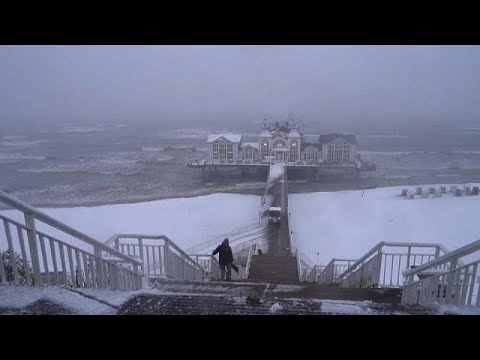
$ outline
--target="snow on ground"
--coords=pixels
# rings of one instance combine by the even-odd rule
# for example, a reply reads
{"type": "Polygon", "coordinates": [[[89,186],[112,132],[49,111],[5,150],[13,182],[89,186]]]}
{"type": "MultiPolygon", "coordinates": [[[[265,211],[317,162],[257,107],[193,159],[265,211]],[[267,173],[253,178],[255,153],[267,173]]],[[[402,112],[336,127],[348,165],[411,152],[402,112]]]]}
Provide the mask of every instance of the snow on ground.
{"type": "MultiPolygon", "coordinates": [[[[47,299],[66,308],[70,309],[79,314],[99,315],[104,314],[111,314],[116,313],[116,309],[97,301],[86,298],[81,295],[59,287],[35,287],[13,286],[0,286],[0,307],[12,308],[17,309],[22,309],[35,302],[41,299],[47,299]]],[[[122,296],[128,295],[126,291],[122,296]]]]}
{"type": "Polygon", "coordinates": [[[323,313],[330,313],[344,315],[370,315],[374,314],[372,310],[367,307],[371,304],[369,301],[359,302],[337,301],[328,300],[326,301],[322,300],[321,311],[323,313]]]}
{"type": "Polygon", "coordinates": [[[456,197],[451,194],[447,194],[440,198],[417,198],[409,200],[399,196],[403,187],[415,191],[415,186],[402,186],[353,191],[323,192],[304,194],[293,194],[289,196],[290,225],[293,232],[293,244],[309,256],[312,260],[316,260],[316,253],[319,252],[318,263],[325,265],[333,258],[359,258],[381,241],[394,242],[428,242],[441,243],[450,251],[480,239],[480,222],[477,217],[480,212],[480,196],[468,196],[456,197]]]}
{"type": "MultiPolygon", "coordinates": [[[[217,235],[230,232],[239,227],[258,221],[258,208],[260,203],[259,196],[231,194],[212,194],[212,195],[190,198],[179,198],[132,204],[109,205],[94,207],[60,208],[47,208],[41,210],[70,226],[87,234],[100,241],[105,241],[116,233],[144,234],[165,235],[183,249],[208,240],[217,235]]],[[[0,211],[1,214],[23,223],[23,214],[17,211],[0,211]]],[[[54,229],[48,228],[39,223],[38,228],[50,235],[63,239],[62,235],[54,229]]],[[[6,243],[2,225],[0,229],[0,247],[5,249],[6,243]]]]}
{"type": "Polygon", "coordinates": [[[270,166],[269,178],[269,182],[271,182],[283,176],[285,172],[286,169],[285,164],[281,163],[277,163],[270,166]]]}
{"type": "Polygon", "coordinates": [[[270,308],[270,313],[275,314],[282,311],[280,310],[283,310],[283,307],[278,303],[273,304],[270,308]]]}

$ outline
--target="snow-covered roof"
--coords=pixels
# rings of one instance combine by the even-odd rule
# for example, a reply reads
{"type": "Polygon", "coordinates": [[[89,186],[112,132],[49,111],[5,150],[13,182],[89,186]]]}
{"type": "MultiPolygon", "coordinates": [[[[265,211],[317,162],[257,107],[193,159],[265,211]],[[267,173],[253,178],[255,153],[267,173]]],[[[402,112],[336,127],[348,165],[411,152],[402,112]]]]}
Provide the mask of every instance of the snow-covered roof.
{"type": "Polygon", "coordinates": [[[310,147],[312,147],[318,150],[319,149],[321,149],[321,146],[319,144],[311,143],[302,143],[301,150],[305,150],[309,148],[310,147]]]}
{"type": "Polygon", "coordinates": [[[258,150],[259,149],[259,145],[258,143],[246,142],[248,143],[243,143],[241,144],[241,148],[245,148],[246,146],[250,146],[258,150]]]}
{"type": "Polygon", "coordinates": [[[238,134],[225,133],[221,134],[212,134],[208,135],[208,137],[207,142],[210,143],[215,141],[222,137],[231,142],[235,143],[239,143],[241,140],[242,135],[238,134]]]}
{"type": "Polygon", "coordinates": [[[287,136],[289,138],[298,138],[296,137],[300,138],[301,136],[301,135],[298,130],[299,129],[294,128],[292,129],[291,129],[287,136]]]}
{"type": "Polygon", "coordinates": [[[264,128],[259,135],[259,137],[266,138],[271,138],[272,136],[269,130],[264,128]]]}
{"type": "Polygon", "coordinates": [[[337,138],[341,138],[343,140],[352,144],[357,144],[356,137],[353,135],[346,135],[337,133],[333,133],[333,134],[324,135],[320,135],[318,140],[320,144],[324,144],[329,143],[337,139],[337,138]]]}
{"type": "Polygon", "coordinates": [[[270,207],[269,210],[272,211],[281,211],[281,207],[270,207]]]}

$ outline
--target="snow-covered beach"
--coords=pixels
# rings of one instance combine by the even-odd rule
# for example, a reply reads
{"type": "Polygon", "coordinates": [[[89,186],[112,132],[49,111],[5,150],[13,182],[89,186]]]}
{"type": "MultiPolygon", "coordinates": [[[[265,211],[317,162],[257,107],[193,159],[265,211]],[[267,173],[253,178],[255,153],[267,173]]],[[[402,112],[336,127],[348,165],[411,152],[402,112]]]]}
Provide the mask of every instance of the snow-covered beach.
{"type": "MultiPolygon", "coordinates": [[[[326,264],[332,257],[357,258],[381,241],[398,242],[427,242],[440,243],[452,250],[480,238],[480,223],[477,218],[480,211],[480,196],[468,196],[456,197],[449,193],[440,198],[417,198],[410,200],[400,196],[402,187],[387,187],[375,189],[297,194],[289,194],[290,225],[294,245],[313,260],[319,252],[319,263],[326,264]]],[[[43,208],[46,213],[75,228],[101,241],[105,241],[115,233],[136,233],[166,235],[179,246],[187,248],[212,239],[219,238],[240,228],[257,222],[260,203],[260,196],[232,194],[214,194],[190,198],[178,198],[131,204],[106,205],[94,207],[54,208],[43,208]]],[[[22,222],[22,214],[14,211],[2,211],[0,213],[22,222]]],[[[48,229],[49,234],[56,235],[54,230],[48,229]]],[[[412,190],[416,187],[404,187],[412,190]]],[[[2,248],[6,245],[0,242],[2,248]]]]}
{"type": "Polygon", "coordinates": [[[480,238],[480,222],[477,217],[480,212],[480,196],[467,196],[457,197],[448,193],[440,198],[423,198],[407,199],[400,196],[402,188],[415,191],[415,187],[401,186],[364,190],[329,192],[321,192],[306,194],[293,194],[289,196],[290,226],[293,232],[293,243],[305,253],[311,255],[311,260],[316,260],[316,253],[319,252],[319,264],[326,264],[333,258],[358,258],[381,241],[392,242],[403,242],[440,243],[450,250],[456,249],[480,238]]]}

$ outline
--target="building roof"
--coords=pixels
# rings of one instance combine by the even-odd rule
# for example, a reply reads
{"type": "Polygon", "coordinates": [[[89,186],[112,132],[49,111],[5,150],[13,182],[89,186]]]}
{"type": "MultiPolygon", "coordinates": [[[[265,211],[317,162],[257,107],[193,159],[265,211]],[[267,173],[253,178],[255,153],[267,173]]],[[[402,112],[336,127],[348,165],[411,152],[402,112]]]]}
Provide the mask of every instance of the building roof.
{"type": "Polygon", "coordinates": [[[302,143],[301,146],[301,150],[304,150],[309,147],[313,147],[318,150],[319,149],[321,148],[320,144],[316,143],[302,143]]]}
{"type": "Polygon", "coordinates": [[[266,138],[271,138],[272,136],[272,135],[268,129],[265,128],[264,127],[259,135],[259,137],[266,138]]]}
{"type": "Polygon", "coordinates": [[[243,148],[248,147],[246,146],[250,146],[258,150],[259,150],[259,144],[257,143],[248,142],[246,143],[242,143],[240,147],[243,148]]]}
{"type": "Polygon", "coordinates": [[[318,140],[320,144],[324,144],[329,143],[337,139],[338,138],[340,138],[352,144],[357,144],[356,137],[353,135],[345,135],[337,133],[332,133],[334,134],[324,135],[320,135],[318,140]]]}
{"type": "Polygon", "coordinates": [[[271,132],[275,132],[277,131],[285,133],[289,133],[291,129],[285,125],[276,125],[271,131],[271,132]]]}
{"type": "Polygon", "coordinates": [[[238,134],[224,133],[222,134],[212,134],[208,136],[207,142],[210,143],[215,141],[222,137],[231,142],[235,143],[239,143],[241,140],[242,135],[238,134]]]}
{"type": "Polygon", "coordinates": [[[299,132],[297,128],[292,128],[294,129],[291,129],[287,136],[289,138],[298,138],[302,137],[301,133],[299,132]]]}

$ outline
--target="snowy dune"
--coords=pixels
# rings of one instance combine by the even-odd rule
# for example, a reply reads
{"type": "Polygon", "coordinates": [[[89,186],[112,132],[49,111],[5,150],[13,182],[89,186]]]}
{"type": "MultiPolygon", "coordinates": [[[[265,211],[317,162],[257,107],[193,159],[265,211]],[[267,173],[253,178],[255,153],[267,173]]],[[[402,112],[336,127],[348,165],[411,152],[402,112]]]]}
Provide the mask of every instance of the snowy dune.
{"type": "MultiPolygon", "coordinates": [[[[185,248],[208,240],[215,236],[233,231],[238,228],[258,221],[258,210],[260,203],[260,197],[251,195],[221,194],[210,195],[192,198],[179,198],[132,204],[109,205],[94,207],[62,208],[51,208],[41,209],[46,213],[100,241],[105,241],[115,233],[133,233],[166,235],[180,247],[185,248]]],[[[16,211],[2,211],[1,214],[18,221],[22,222],[22,214],[16,211]]],[[[0,232],[0,247],[4,248],[6,243],[2,225],[0,232]]],[[[46,230],[40,223],[39,228],[50,235],[59,236],[57,231],[50,229],[46,230]]]]}
{"type": "Polygon", "coordinates": [[[480,239],[480,222],[478,216],[480,212],[480,196],[458,197],[448,194],[440,198],[417,198],[410,200],[400,197],[401,189],[406,188],[414,191],[415,187],[400,186],[367,190],[312,193],[308,194],[294,194],[289,196],[290,225],[293,231],[294,244],[316,262],[316,253],[319,252],[319,263],[326,264],[333,258],[358,258],[381,241],[400,242],[430,242],[441,243],[450,251],[480,239]]]}

